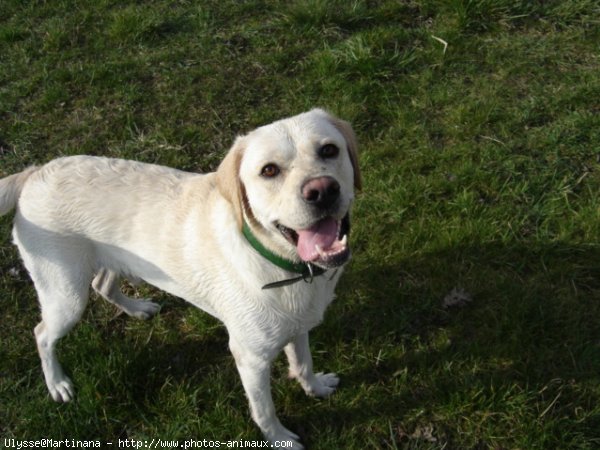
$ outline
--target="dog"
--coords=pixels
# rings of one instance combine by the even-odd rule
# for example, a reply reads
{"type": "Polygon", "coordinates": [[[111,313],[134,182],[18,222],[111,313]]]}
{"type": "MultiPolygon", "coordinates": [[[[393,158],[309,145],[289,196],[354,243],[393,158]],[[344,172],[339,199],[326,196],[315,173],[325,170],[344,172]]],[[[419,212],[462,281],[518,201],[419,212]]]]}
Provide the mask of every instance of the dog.
{"type": "Polygon", "coordinates": [[[322,321],[325,309],[334,298],[334,289],[349,258],[350,209],[361,184],[356,138],[350,124],[318,108],[307,112],[268,124],[237,138],[215,173],[199,174],[133,161],[87,156],[63,157],[0,180],[0,216],[16,208],[12,238],[32,279],[39,298],[42,319],[34,331],[46,383],[53,400],[66,403],[74,397],[74,386],[63,370],[54,351],[57,343],[80,319],[87,304],[90,284],[98,294],[131,316],[145,320],[158,312],[160,306],[148,300],[131,300],[120,291],[121,278],[144,281],[189,302],[223,322],[228,332],[229,346],[247,395],[253,420],[271,443],[292,442],[292,448],[302,449],[298,436],[279,423],[270,391],[270,366],[282,348],[289,361],[289,376],[297,380],[308,395],[325,398],[334,392],[340,379],[334,373],[314,373],[307,332],[322,321]]]}

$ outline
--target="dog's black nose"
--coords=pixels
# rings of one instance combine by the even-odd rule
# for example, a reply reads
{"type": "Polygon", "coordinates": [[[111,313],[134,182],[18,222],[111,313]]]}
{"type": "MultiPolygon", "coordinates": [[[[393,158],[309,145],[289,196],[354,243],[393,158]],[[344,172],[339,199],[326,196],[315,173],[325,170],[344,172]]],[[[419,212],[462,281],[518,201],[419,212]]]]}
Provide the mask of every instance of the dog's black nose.
{"type": "Polygon", "coordinates": [[[340,190],[340,185],[334,178],[327,176],[315,178],[306,181],[302,187],[302,198],[308,203],[320,208],[325,209],[331,206],[339,198],[340,190]]]}

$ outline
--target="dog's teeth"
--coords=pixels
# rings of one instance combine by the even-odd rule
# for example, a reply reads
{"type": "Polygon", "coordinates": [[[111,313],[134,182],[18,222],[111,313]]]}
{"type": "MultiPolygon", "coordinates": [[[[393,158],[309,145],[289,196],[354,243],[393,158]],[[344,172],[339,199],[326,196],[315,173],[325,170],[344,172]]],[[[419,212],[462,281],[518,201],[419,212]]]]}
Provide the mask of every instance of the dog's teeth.
{"type": "Polygon", "coordinates": [[[345,234],[342,238],[340,242],[343,247],[345,247],[347,244],[347,235],[345,234]]]}
{"type": "Polygon", "coordinates": [[[315,247],[316,250],[318,254],[322,257],[324,257],[326,255],[324,251],[320,245],[316,244],[315,247]]]}

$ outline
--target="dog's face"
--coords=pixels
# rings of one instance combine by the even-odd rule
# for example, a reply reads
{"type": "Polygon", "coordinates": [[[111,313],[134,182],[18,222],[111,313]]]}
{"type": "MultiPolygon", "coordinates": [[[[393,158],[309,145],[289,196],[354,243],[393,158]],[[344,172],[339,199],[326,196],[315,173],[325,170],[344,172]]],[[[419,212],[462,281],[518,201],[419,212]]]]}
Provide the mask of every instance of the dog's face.
{"type": "Polygon", "coordinates": [[[261,127],[243,137],[239,138],[217,172],[218,185],[223,195],[231,201],[238,212],[240,224],[242,220],[247,220],[267,246],[277,253],[288,258],[312,263],[324,268],[338,267],[347,261],[350,255],[348,240],[350,225],[349,211],[354,197],[354,188],[360,188],[360,175],[357,163],[355,136],[348,124],[318,109],[261,127]]]}

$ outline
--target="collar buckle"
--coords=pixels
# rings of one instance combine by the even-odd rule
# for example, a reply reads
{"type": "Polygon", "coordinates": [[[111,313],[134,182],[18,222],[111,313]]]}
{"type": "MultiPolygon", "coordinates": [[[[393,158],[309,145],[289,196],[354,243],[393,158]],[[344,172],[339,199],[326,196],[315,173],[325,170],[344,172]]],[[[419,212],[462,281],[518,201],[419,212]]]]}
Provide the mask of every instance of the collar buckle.
{"type": "Polygon", "coordinates": [[[315,277],[325,274],[326,270],[316,266],[311,263],[295,263],[279,256],[275,254],[264,246],[254,235],[246,221],[243,221],[242,233],[250,245],[262,256],[273,264],[282,269],[292,273],[301,274],[299,276],[266,284],[262,288],[263,290],[285,286],[301,281],[311,284],[315,277]]]}

